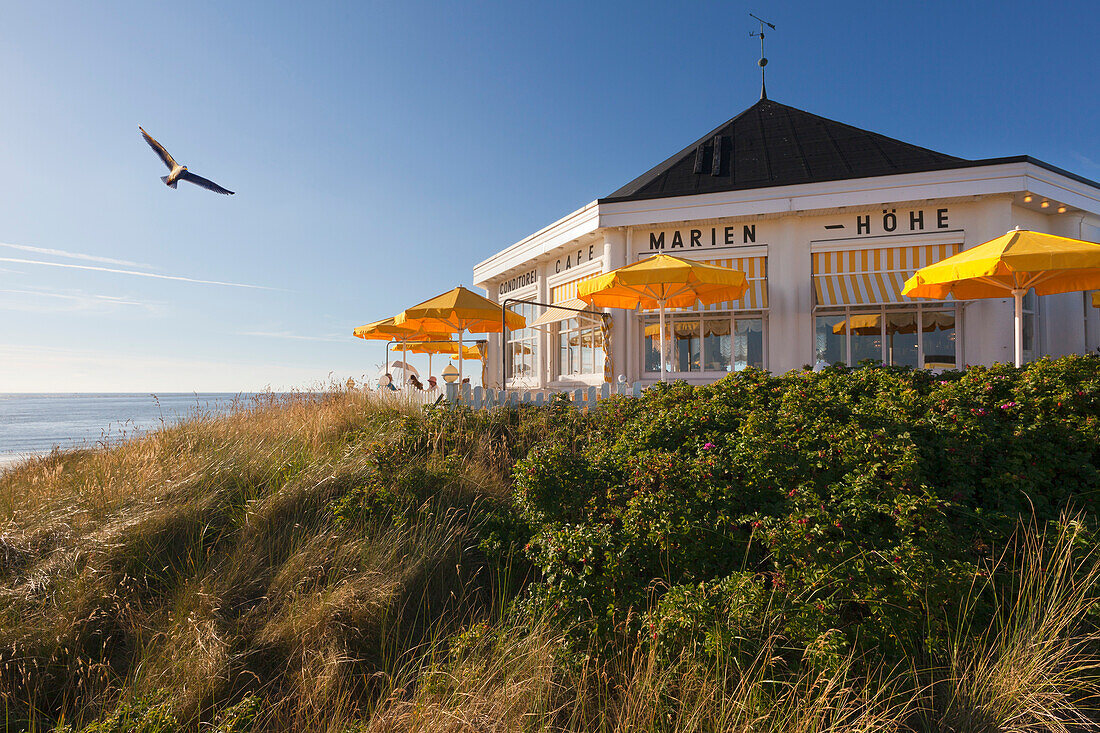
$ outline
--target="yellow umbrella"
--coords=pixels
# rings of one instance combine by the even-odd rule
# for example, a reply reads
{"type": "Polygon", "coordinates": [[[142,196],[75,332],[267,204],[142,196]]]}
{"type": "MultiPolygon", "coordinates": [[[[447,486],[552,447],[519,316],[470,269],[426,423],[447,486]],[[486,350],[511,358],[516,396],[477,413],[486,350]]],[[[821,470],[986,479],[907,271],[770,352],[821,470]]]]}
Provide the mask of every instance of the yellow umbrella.
{"type": "Polygon", "coordinates": [[[409,332],[409,329],[399,328],[394,324],[394,319],[391,317],[363,325],[358,327],[353,330],[353,336],[369,340],[392,340],[395,336],[399,336],[409,332]]]}
{"type": "Polygon", "coordinates": [[[426,329],[408,326],[399,326],[394,323],[395,318],[391,317],[357,327],[353,331],[354,336],[369,340],[410,340],[414,339],[419,341],[428,340],[449,335],[449,332],[444,329],[426,329]]]}
{"type": "Polygon", "coordinates": [[[905,283],[903,294],[912,297],[944,299],[950,296],[960,299],[998,298],[1010,293],[1015,301],[1015,365],[1021,367],[1023,346],[1022,302],[1025,294],[1032,287],[1038,295],[1044,295],[1100,288],[1100,244],[1024,230],[1016,229],[1002,236],[920,269],[905,283]]]}
{"type": "MultiPolygon", "coordinates": [[[[432,355],[437,354],[446,354],[453,357],[459,354],[459,343],[448,339],[444,338],[424,341],[409,342],[405,345],[410,352],[427,354],[429,366],[428,371],[430,377],[432,370],[432,355]]],[[[481,360],[485,358],[486,342],[480,341],[474,345],[461,347],[462,360],[481,360]]],[[[397,345],[393,344],[391,348],[395,350],[397,345]]]]}
{"type": "MultiPolygon", "coordinates": [[[[407,342],[407,350],[412,353],[428,354],[430,356],[436,354],[444,354],[452,356],[457,356],[459,346],[456,341],[441,342],[437,341],[407,342]]],[[[462,346],[462,358],[466,360],[481,360],[483,356],[480,345],[462,346]]],[[[395,351],[399,350],[400,344],[394,343],[390,348],[395,351]]]]}
{"type": "MultiPolygon", "coordinates": [[[[357,327],[353,331],[354,336],[368,340],[399,341],[403,344],[411,340],[431,340],[448,337],[448,332],[440,329],[427,329],[404,325],[396,325],[394,316],[357,327]]],[[[386,373],[389,374],[389,359],[387,350],[386,357],[386,373]]],[[[407,362],[407,355],[403,355],[403,360],[407,362]]]]}
{"type": "Polygon", "coordinates": [[[668,255],[657,255],[581,282],[578,287],[578,297],[595,307],[660,309],[659,323],[661,351],[661,380],[666,381],[664,338],[666,307],[691,307],[697,301],[705,305],[739,299],[748,288],[745,273],[729,268],[701,263],[668,255]]]}
{"type": "MultiPolygon", "coordinates": [[[[459,286],[447,292],[405,310],[395,317],[395,325],[428,330],[442,330],[458,334],[458,343],[461,347],[463,332],[467,330],[478,333],[502,333],[505,323],[511,331],[526,327],[526,319],[518,313],[503,310],[500,305],[463,287],[459,286]]],[[[462,360],[459,360],[459,384],[462,380],[462,360]]]]}

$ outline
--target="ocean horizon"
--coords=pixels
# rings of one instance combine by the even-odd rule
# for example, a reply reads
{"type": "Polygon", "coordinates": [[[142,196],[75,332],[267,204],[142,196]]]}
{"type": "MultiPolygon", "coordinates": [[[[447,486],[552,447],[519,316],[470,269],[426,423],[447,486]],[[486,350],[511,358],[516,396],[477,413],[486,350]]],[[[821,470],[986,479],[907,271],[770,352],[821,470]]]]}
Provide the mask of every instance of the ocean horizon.
{"type": "Polygon", "coordinates": [[[256,393],[238,392],[90,393],[0,393],[0,467],[24,458],[48,453],[56,448],[63,450],[112,445],[163,426],[174,424],[185,418],[202,414],[219,414],[229,411],[234,405],[251,399],[256,393]]]}

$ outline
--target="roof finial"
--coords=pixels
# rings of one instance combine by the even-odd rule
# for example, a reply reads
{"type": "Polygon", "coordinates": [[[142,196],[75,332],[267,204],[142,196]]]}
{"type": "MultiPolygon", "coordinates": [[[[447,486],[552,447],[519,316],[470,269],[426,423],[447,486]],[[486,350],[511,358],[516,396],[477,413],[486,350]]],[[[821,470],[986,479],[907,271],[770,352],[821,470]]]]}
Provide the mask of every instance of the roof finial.
{"type": "Polygon", "coordinates": [[[758,33],[750,32],[750,37],[754,37],[759,36],[760,40],[761,50],[760,58],[758,64],[761,69],[761,100],[767,100],[764,72],[768,61],[764,54],[764,37],[765,39],[764,26],[766,25],[774,31],[777,27],[750,12],[750,16],[760,22],[760,30],[758,33]]]}

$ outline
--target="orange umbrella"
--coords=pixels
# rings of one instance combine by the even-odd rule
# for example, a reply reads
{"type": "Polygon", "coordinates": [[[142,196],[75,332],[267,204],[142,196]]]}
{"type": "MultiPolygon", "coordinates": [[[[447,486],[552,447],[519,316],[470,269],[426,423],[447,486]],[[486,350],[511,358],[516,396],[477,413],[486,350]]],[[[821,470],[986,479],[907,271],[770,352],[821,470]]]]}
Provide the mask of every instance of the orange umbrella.
{"type": "Polygon", "coordinates": [[[665,307],[691,307],[698,301],[705,305],[742,298],[747,288],[747,280],[744,272],[667,255],[656,255],[651,257],[583,281],[578,286],[578,297],[593,306],[633,309],[640,306],[647,309],[658,308],[661,351],[661,381],[666,381],[665,356],[665,307]]]}
{"type": "MultiPolygon", "coordinates": [[[[426,330],[409,326],[395,324],[395,319],[391,317],[360,326],[353,330],[353,335],[366,340],[381,340],[399,342],[403,344],[413,340],[421,341],[448,337],[448,333],[443,330],[426,330]]],[[[386,374],[390,371],[389,360],[389,354],[387,349],[386,358],[386,374]]],[[[407,362],[407,354],[403,354],[403,359],[407,362]]]]}
{"type": "MultiPolygon", "coordinates": [[[[426,330],[441,330],[458,335],[458,343],[461,348],[463,333],[468,330],[477,333],[502,333],[505,323],[511,331],[526,327],[526,319],[518,313],[503,310],[500,305],[459,285],[453,289],[405,310],[394,318],[395,325],[426,330]]],[[[462,359],[459,363],[459,382],[462,382],[462,359]]]]}
{"type": "Polygon", "coordinates": [[[1027,291],[1034,287],[1037,295],[1044,295],[1087,290],[1100,287],[1100,244],[1016,228],[997,238],[920,269],[905,283],[903,294],[912,297],[943,299],[950,296],[962,299],[999,298],[1011,294],[1015,302],[1015,366],[1021,366],[1023,355],[1023,325],[1022,302],[1027,291]]]}

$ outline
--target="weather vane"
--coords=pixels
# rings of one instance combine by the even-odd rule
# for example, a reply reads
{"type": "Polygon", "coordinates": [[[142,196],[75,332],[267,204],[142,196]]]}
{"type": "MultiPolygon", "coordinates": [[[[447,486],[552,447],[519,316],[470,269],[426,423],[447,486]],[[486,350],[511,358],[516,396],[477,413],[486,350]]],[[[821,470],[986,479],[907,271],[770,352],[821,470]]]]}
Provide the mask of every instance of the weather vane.
{"type": "Polygon", "coordinates": [[[749,15],[760,23],[760,32],[750,32],[750,37],[754,37],[759,36],[761,48],[760,58],[758,64],[761,68],[761,99],[767,99],[764,77],[764,69],[769,61],[764,55],[764,37],[765,39],[764,25],[768,26],[770,29],[775,30],[776,26],[770,23],[750,12],[749,15]]]}

